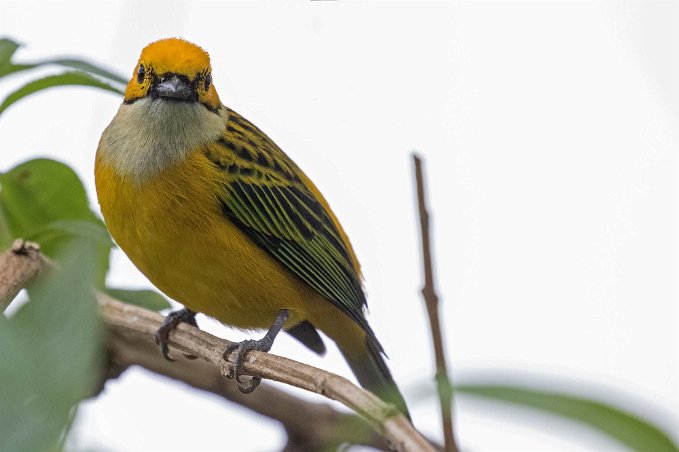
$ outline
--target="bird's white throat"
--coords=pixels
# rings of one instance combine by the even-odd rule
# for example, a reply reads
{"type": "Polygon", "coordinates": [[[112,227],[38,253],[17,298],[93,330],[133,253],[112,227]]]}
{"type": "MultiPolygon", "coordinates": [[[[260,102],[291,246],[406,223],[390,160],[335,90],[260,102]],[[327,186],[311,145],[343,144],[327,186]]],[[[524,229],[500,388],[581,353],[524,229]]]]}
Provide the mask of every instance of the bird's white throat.
{"type": "Polygon", "coordinates": [[[216,113],[210,111],[199,103],[174,102],[158,99],[143,98],[131,104],[122,104],[112,121],[103,133],[99,145],[98,153],[105,163],[113,165],[119,174],[132,178],[135,182],[140,183],[168,167],[183,160],[189,152],[220,137],[225,130],[227,117],[227,110],[224,106],[216,113]]]}

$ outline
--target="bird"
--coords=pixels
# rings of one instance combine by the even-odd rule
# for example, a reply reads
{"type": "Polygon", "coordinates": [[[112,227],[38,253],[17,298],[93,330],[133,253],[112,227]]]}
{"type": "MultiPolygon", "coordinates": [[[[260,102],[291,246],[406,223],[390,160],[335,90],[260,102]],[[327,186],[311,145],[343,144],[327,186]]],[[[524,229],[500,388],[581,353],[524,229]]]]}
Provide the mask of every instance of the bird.
{"type": "Polygon", "coordinates": [[[136,267],[162,292],[185,307],[169,314],[155,336],[163,354],[168,360],[168,333],[182,321],[196,326],[195,313],[202,313],[232,327],[247,330],[269,329],[263,338],[239,342],[223,351],[225,360],[236,350],[234,374],[244,393],[255,389],[258,379],[249,386],[239,377],[244,357],[249,350],[269,351],[281,329],[321,356],[327,350],[318,329],[335,342],[360,384],[409,416],[407,406],[386,363],[384,350],[365,317],[367,306],[360,264],[345,231],[322,194],[295,162],[259,128],[222,102],[213,83],[210,56],[201,47],[181,38],[166,38],[148,44],[142,51],[126,89],[123,102],[101,136],[95,156],[95,183],[100,209],[111,236],[136,267]]]}

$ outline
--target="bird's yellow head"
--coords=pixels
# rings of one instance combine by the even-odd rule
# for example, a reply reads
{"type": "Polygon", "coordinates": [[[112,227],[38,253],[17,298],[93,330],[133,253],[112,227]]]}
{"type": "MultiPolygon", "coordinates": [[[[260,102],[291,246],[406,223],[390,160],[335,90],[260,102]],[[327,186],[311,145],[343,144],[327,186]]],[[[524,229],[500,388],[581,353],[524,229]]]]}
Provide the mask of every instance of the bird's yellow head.
{"type": "Polygon", "coordinates": [[[212,83],[212,72],[209,55],[199,46],[179,38],[169,38],[153,42],[143,49],[131,79],[127,86],[124,103],[130,104],[140,99],[147,98],[156,99],[167,102],[198,102],[211,111],[216,112],[220,109],[221,103],[218,95],[212,83]]]}

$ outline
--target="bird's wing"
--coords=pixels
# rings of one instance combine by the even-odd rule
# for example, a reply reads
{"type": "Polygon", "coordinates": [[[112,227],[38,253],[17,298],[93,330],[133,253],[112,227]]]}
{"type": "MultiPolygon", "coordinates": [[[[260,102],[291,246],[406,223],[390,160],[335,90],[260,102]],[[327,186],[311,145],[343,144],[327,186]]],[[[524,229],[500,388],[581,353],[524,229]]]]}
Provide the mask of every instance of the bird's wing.
{"type": "Polygon", "coordinates": [[[207,147],[205,153],[208,159],[219,168],[224,179],[224,193],[220,200],[223,213],[255,243],[360,325],[372,336],[372,332],[362,312],[366,302],[359,275],[347,245],[329,213],[304,182],[306,178],[301,171],[277,145],[255,126],[230,109],[226,132],[217,142],[207,147]]]}

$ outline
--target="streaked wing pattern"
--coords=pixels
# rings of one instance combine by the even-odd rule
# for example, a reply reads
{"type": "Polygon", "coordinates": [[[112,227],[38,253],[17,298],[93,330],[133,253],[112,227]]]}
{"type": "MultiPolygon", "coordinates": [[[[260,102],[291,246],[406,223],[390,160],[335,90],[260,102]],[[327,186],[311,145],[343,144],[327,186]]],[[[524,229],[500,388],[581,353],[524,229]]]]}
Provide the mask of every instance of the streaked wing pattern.
{"type": "Polygon", "coordinates": [[[353,319],[372,337],[372,333],[362,312],[366,302],[359,277],[352,264],[352,260],[339,232],[323,206],[299,177],[299,169],[265,134],[236,112],[229,110],[229,120],[227,130],[222,138],[215,144],[207,148],[205,154],[224,174],[224,195],[221,201],[224,214],[240,228],[245,234],[282,264],[353,319]]]}

